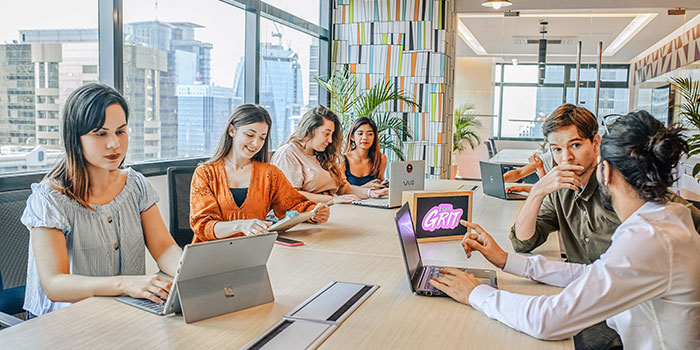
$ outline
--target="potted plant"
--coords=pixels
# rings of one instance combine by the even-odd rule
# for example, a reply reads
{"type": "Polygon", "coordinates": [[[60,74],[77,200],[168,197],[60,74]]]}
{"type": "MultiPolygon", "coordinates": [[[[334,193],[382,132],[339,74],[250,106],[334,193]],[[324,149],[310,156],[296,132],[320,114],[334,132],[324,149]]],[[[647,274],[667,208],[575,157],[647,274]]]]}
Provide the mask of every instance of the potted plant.
{"type": "Polygon", "coordinates": [[[405,160],[405,156],[402,150],[402,136],[412,140],[412,135],[407,124],[395,114],[390,112],[378,112],[377,108],[387,102],[397,100],[412,106],[420,107],[420,105],[404,94],[403,90],[395,89],[392,83],[388,82],[376,84],[366,91],[358,91],[358,85],[355,75],[344,69],[336,69],[325,81],[318,77],[316,79],[320,86],[330,93],[330,109],[340,117],[343,128],[345,134],[354,120],[360,117],[370,117],[377,126],[380,146],[383,151],[390,150],[401,160],[405,160]]]}
{"type": "Polygon", "coordinates": [[[475,118],[474,111],[474,106],[471,104],[464,104],[454,109],[453,120],[453,131],[452,178],[456,178],[457,160],[458,153],[466,148],[464,140],[466,141],[472,149],[479,145],[481,141],[477,131],[482,125],[480,121],[475,118]]]}
{"type": "MultiPolygon", "coordinates": [[[[682,100],[679,106],[677,106],[680,110],[680,115],[686,123],[690,124],[696,130],[700,129],[700,82],[694,81],[690,78],[672,78],[676,90],[681,94],[682,100]]],[[[689,153],[687,154],[689,158],[700,153],[700,133],[696,133],[688,138],[689,153]]],[[[696,163],[691,173],[695,178],[700,171],[700,163],[696,163]]]]}

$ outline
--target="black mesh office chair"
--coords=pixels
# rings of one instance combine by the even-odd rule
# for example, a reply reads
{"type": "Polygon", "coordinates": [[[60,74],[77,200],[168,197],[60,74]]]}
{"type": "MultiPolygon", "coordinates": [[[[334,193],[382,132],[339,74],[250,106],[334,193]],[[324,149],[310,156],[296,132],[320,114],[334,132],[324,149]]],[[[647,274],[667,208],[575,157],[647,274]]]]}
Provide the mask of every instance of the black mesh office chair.
{"type": "Polygon", "coordinates": [[[191,182],[195,166],[177,166],[177,167],[168,167],[167,172],[169,199],[169,231],[178,245],[182,247],[192,242],[194,234],[190,226],[190,190],[191,182]]]}
{"type": "Polygon", "coordinates": [[[7,327],[21,322],[20,317],[25,317],[23,307],[25,290],[29,241],[30,237],[28,229],[21,223],[21,217],[26,206],[27,200],[32,191],[28,190],[10,191],[0,193],[0,222],[3,226],[0,232],[0,326],[7,327]]]}

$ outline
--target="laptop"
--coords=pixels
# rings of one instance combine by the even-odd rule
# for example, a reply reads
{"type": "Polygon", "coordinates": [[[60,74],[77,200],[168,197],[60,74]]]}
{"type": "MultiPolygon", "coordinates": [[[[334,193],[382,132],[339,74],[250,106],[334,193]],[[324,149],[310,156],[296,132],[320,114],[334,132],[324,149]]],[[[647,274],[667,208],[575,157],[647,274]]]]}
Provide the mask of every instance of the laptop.
{"type": "MultiPolygon", "coordinates": [[[[426,296],[448,296],[428,283],[430,279],[441,276],[440,270],[445,266],[423,265],[413,225],[413,221],[410,212],[408,202],[395,214],[395,219],[399,235],[399,239],[409,281],[410,287],[413,293],[426,296]]],[[[492,270],[479,269],[459,268],[461,270],[472,274],[481,281],[497,289],[496,271],[492,270]]]]}
{"type": "Polygon", "coordinates": [[[192,322],[232,312],[273,301],[274,297],[267,270],[266,263],[278,234],[267,234],[232,238],[186,245],[167,300],[164,304],[158,304],[149,300],[124,296],[116,298],[116,300],[159,315],[165,315],[181,311],[186,323],[192,322]]]}
{"type": "Polygon", "coordinates": [[[503,177],[502,164],[480,161],[480,165],[482,181],[483,191],[486,194],[495,197],[508,200],[523,200],[528,197],[525,195],[514,193],[506,193],[506,189],[503,177]]]}
{"type": "Polygon", "coordinates": [[[415,161],[397,161],[390,163],[390,172],[389,193],[388,197],[376,198],[370,198],[352,202],[356,205],[380,208],[386,209],[400,207],[402,200],[402,195],[403,191],[412,190],[423,190],[425,179],[425,160],[417,160],[415,161]]]}

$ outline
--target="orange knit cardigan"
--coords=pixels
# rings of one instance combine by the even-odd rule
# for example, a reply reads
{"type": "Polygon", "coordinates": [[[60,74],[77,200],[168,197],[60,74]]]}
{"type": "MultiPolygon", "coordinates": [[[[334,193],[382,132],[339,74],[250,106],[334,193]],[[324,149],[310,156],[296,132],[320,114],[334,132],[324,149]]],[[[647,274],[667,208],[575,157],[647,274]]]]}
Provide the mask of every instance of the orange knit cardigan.
{"type": "Polygon", "coordinates": [[[223,159],[214,162],[201,164],[196,169],[192,179],[190,201],[190,225],[194,232],[193,243],[218,239],[214,233],[214,225],[220,221],[229,221],[254,218],[263,221],[271,208],[279,219],[284,217],[287,211],[295,210],[301,213],[311,210],[315,204],[293,188],[283,173],[275,166],[268,163],[252,161],[252,172],[247,196],[241,207],[237,206],[229,188],[223,159]]]}

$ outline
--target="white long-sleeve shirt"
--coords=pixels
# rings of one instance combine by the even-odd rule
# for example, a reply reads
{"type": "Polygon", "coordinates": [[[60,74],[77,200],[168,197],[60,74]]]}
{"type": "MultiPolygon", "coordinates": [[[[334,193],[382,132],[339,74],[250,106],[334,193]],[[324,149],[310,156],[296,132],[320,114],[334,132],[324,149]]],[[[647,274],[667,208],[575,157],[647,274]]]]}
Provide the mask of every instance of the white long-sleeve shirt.
{"type": "Polygon", "coordinates": [[[612,237],[612,244],[602,256],[591,265],[587,265],[550,261],[541,256],[526,257],[510,253],[503,271],[547,284],[565,287],[560,293],[550,296],[529,296],[498,290],[486,285],[479,285],[470,293],[469,302],[475,309],[518,330],[540,339],[563,339],[573,336],[583,329],[607,319],[608,325],[619,333],[625,347],[629,349],[700,349],[700,235],[696,232],[688,209],[682,205],[674,203],[661,204],[647,202],[618,227],[612,237]]]}

